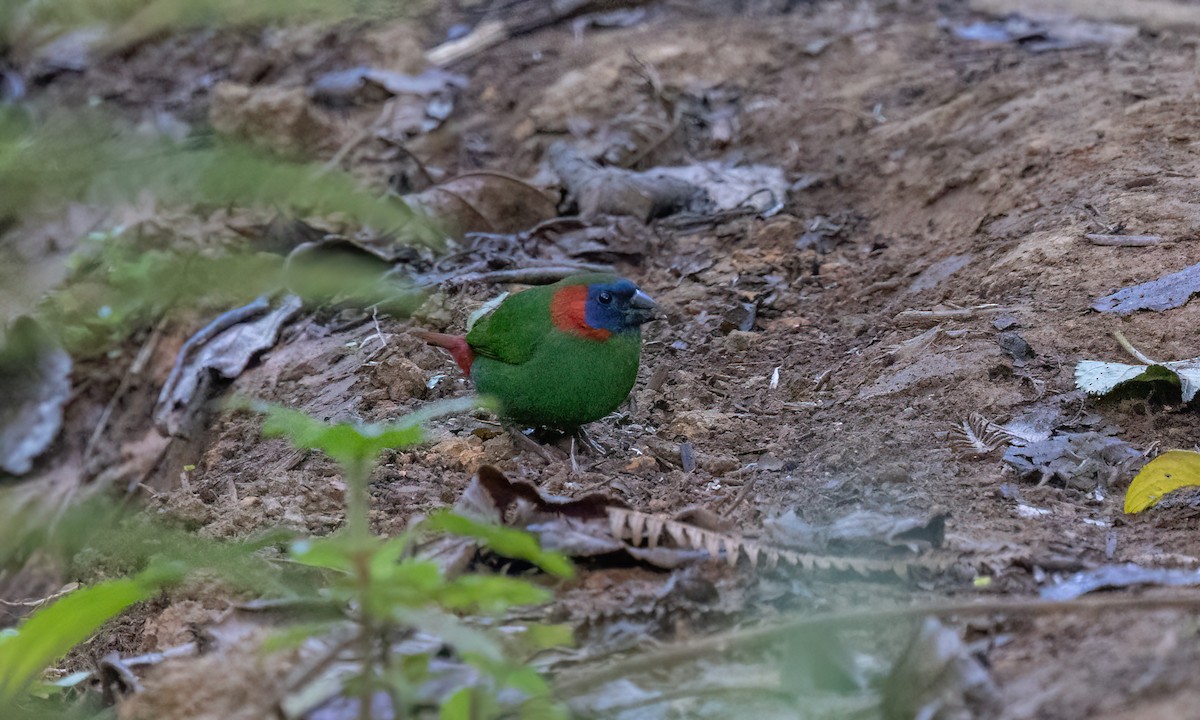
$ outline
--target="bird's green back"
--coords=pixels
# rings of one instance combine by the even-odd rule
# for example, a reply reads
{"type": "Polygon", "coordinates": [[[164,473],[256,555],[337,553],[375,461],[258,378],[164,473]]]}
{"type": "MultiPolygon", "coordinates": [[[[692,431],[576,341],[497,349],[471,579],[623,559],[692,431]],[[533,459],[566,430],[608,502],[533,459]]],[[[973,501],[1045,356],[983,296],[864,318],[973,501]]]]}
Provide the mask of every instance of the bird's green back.
{"type": "Polygon", "coordinates": [[[551,303],[556,292],[566,286],[599,282],[609,282],[615,280],[616,276],[601,274],[590,274],[570,277],[555,284],[530,288],[507,297],[494,311],[478,320],[467,335],[467,341],[477,355],[490,358],[511,364],[521,364],[529,360],[544,337],[554,328],[551,317],[551,303]]]}

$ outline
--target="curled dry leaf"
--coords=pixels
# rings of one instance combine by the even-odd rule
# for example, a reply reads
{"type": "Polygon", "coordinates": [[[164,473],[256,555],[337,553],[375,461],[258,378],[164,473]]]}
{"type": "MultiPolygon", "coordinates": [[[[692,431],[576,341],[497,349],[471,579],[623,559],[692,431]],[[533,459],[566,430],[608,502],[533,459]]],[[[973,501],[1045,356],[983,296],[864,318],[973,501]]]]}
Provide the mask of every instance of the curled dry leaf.
{"type": "Polygon", "coordinates": [[[0,470],[15,475],[22,475],[30,471],[34,459],[44,451],[58,434],[63,418],[63,407],[71,392],[70,375],[72,363],[70,358],[33,319],[22,317],[14,323],[0,351],[0,470]]]}
{"type": "Polygon", "coordinates": [[[589,220],[605,216],[632,216],[644,222],[673,214],[686,209],[704,211],[712,203],[704,189],[688,181],[653,171],[637,172],[608,167],[601,167],[583,157],[566,143],[558,142],[550,147],[548,154],[550,164],[569,194],[578,203],[580,215],[589,220]]]}
{"type": "Polygon", "coordinates": [[[415,210],[423,212],[444,228],[449,235],[460,240],[468,233],[476,232],[497,233],[516,233],[530,228],[557,215],[556,204],[546,192],[517,178],[502,174],[482,171],[463,175],[416,194],[404,196],[405,203],[415,210]]]}
{"type": "Polygon", "coordinates": [[[182,432],[191,413],[195,409],[212,372],[228,379],[237,378],[259,353],[274,346],[284,325],[299,312],[302,303],[297,296],[288,295],[276,310],[268,312],[265,302],[261,300],[248,306],[251,310],[240,315],[238,310],[219,317],[188,340],[181,349],[175,365],[159,396],[154,413],[155,424],[163,434],[176,435],[182,432]]]}
{"type": "Polygon", "coordinates": [[[1047,439],[1007,448],[1002,460],[1024,477],[1036,477],[1041,485],[1055,480],[1067,487],[1089,491],[1097,487],[1107,487],[1132,471],[1131,467],[1142,458],[1141,453],[1120,438],[1094,431],[1058,433],[1047,439]]]}

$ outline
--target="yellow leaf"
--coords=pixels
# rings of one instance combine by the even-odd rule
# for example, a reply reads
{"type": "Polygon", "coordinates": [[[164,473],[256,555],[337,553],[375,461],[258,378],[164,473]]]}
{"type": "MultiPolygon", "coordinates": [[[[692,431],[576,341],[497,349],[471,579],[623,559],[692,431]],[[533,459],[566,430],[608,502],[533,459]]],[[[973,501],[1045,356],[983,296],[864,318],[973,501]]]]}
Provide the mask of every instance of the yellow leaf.
{"type": "Polygon", "coordinates": [[[1200,453],[1180,450],[1174,450],[1162,454],[1145,465],[1132,482],[1126,493],[1124,509],[1126,513],[1136,513],[1152,507],[1166,494],[1183,487],[1200,486],[1200,453]]]}

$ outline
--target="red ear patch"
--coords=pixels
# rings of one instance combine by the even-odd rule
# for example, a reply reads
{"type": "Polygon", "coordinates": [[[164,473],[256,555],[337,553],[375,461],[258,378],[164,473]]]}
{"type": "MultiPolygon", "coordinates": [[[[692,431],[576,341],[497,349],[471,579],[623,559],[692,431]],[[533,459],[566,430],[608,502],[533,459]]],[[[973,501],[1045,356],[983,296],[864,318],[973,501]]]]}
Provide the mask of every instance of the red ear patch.
{"type": "Polygon", "coordinates": [[[558,290],[552,298],[550,309],[552,322],[556,328],[591,340],[606,341],[611,335],[610,331],[589,326],[586,320],[586,306],[589,288],[585,285],[571,285],[558,290]]]}

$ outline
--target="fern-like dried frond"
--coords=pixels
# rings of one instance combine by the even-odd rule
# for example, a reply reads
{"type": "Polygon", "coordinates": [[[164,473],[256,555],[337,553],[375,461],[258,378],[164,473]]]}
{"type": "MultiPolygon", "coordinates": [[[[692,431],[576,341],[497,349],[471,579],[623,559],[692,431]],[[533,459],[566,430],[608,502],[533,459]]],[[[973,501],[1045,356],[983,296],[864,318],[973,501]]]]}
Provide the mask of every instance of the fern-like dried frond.
{"type": "Polygon", "coordinates": [[[987,457],[1012,441],[1014,435],[979,413],[973,412],[953,430],[955,436],[951,441],[952,448],[960,454],[971,457],[987,457]]]}
{"type": "Polygon", "coordinates": [[[782,564],[810,570],[815,569],[854,572],[864,576],[881,573],[893,573],[905,579],[914,567],[942,572],[953,563],[948,559],[932,559],[922,558],[887,560],[831,556],[800,553],[726,533],[721,533],[674,520],[665,516],[646,513],[622,507],[610,506],[607,510],[610,529],[613,537],[639,547],[643,540],[653,549],[666,539],[682,549],[704,551],[714,560],[723,559],[731,566],[735,566],[742,555],[754,568],[762,562],[767,569],[782,564]]]}

